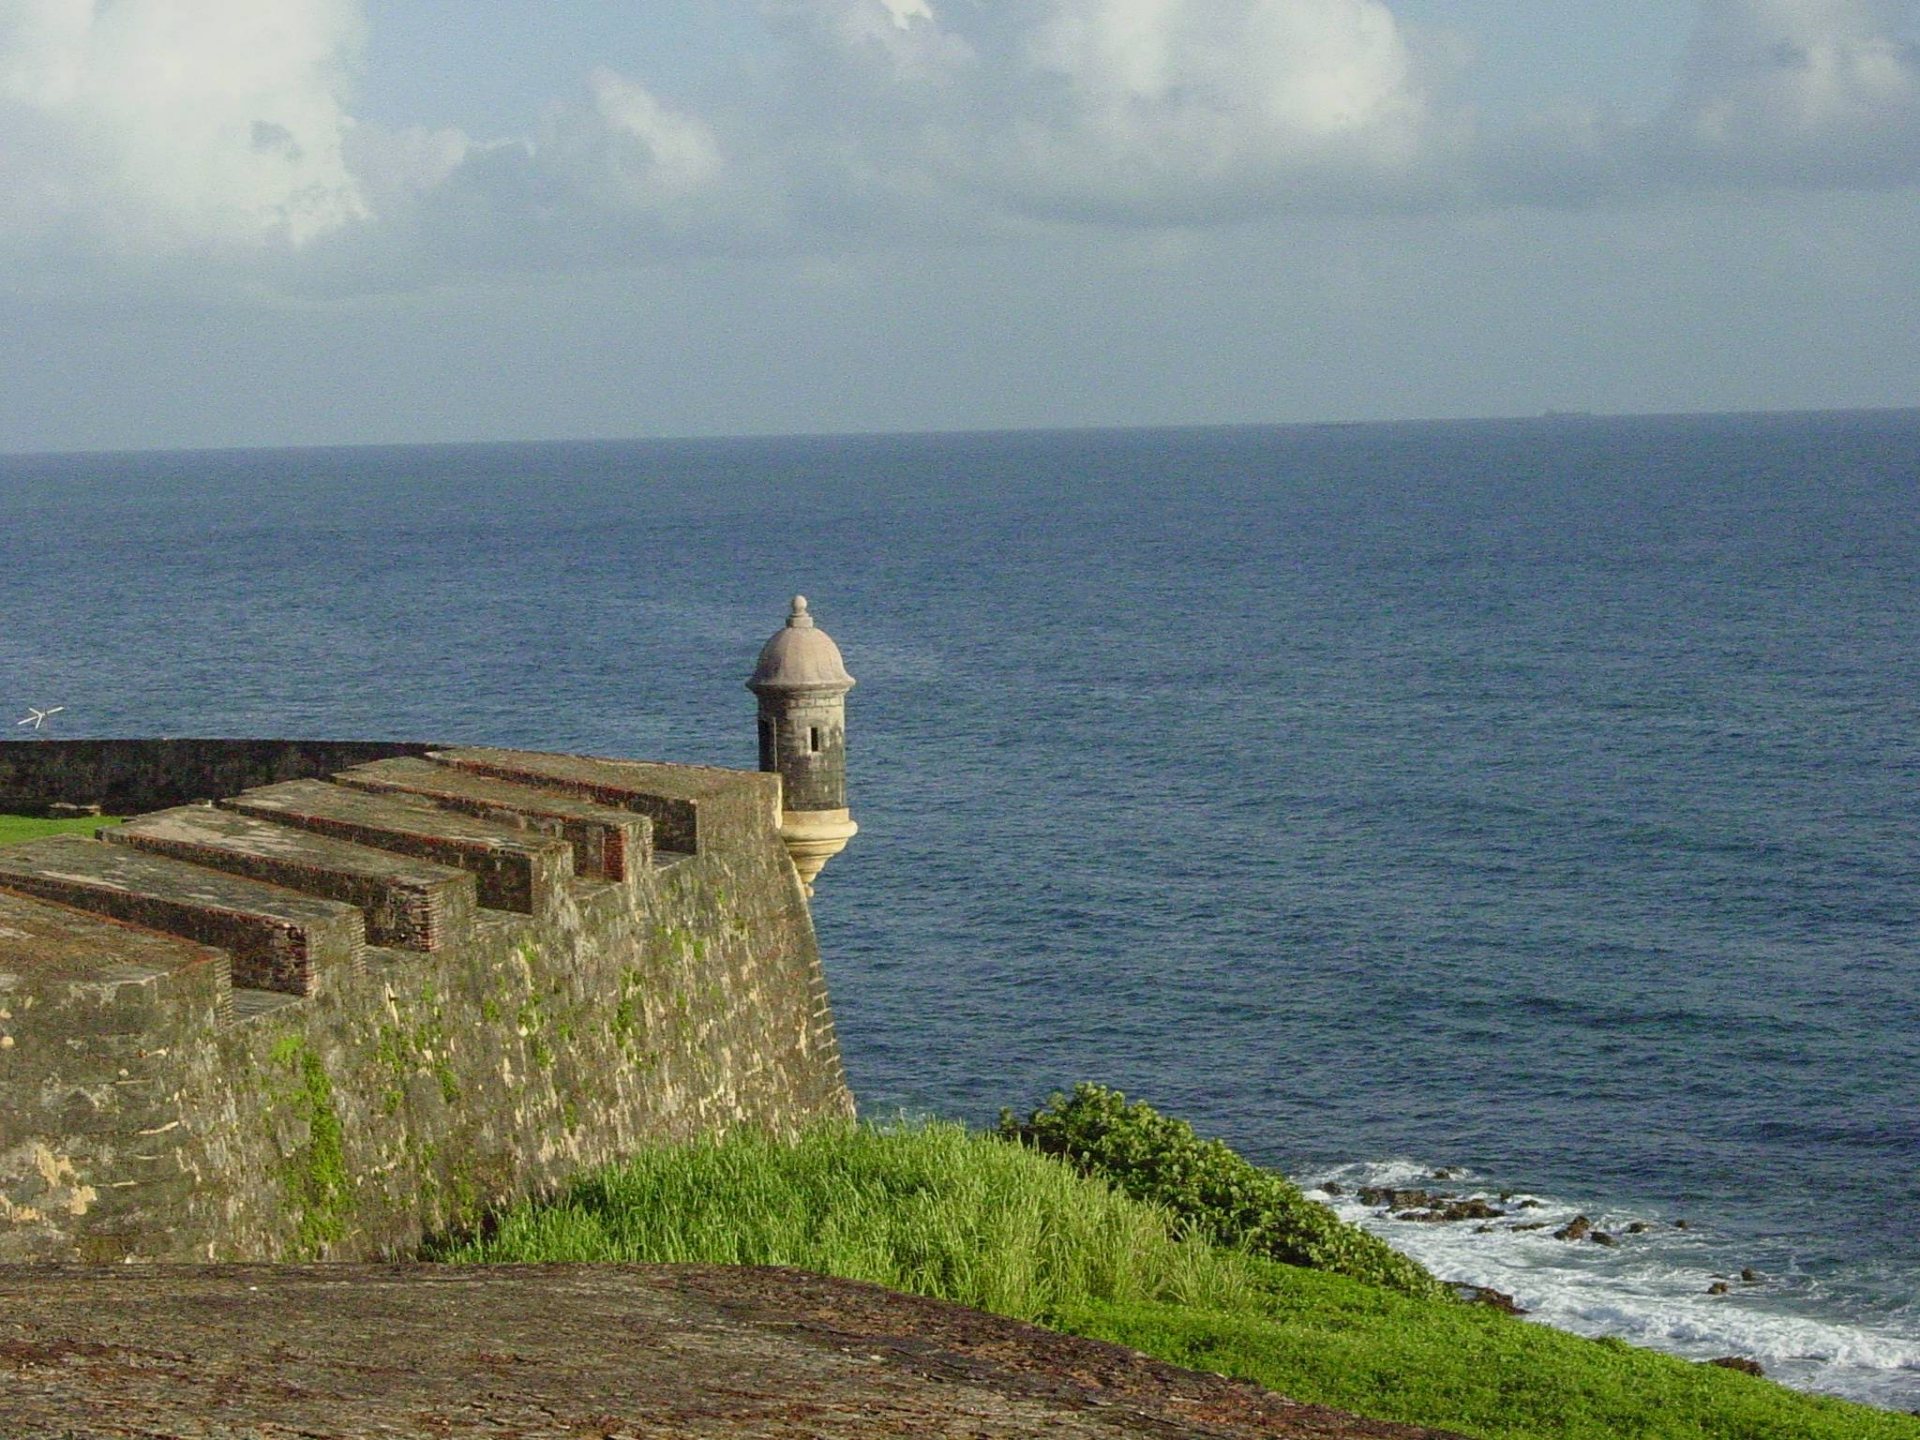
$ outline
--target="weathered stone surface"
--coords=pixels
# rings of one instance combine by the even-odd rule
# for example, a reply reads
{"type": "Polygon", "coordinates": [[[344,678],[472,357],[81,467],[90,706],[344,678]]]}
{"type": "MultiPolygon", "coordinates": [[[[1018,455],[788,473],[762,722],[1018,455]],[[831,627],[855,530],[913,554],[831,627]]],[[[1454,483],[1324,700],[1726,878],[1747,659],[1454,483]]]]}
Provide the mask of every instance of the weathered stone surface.
{"type": "Polygon", "coordinates": [[[0,849],[0,888],[43,898],[161,930],[230,951],[235,985],[307,996],[344,983],[361,968],[365,942],[365,919],[356,907],[167,858],[76,836],[57,836],[0,849]]]}
{"type": "Polygon", "coordinates": [[[65,907],[0,893],[0,1157],[0,1261],[93,1257],[88,1237],[143,1224],[163,1225],[169,1209],[181,1203],[179,1154],[187,1136],[170,1095],[170,1059],[232,1021],[227,952],[109,921],[65,907]]]}
{"type": "Polygon", "coordinates": [[[0,1433],[12,1440],[102,1440],[161,1436],[192,1440],[355,1440],[372,1436],[515,1437],[519,1440],[638,1440],[642,1437],[976,1437],[1059,1436],[1066,1440],[1288,1437],[1448,1440],[1441,1432],[1370,1421],[1290,1401],[1254,1386],[1175,1368],[1114,1346],[1067,1337],[963,1308],[788,1270],[606,1266],[338,1266],[0,1268],[0,1433]]]}
{"type": "Polygon", "coordinates": [[[419,743],[242,739],[0,739],[0,814],[43,814],[57,804],[86,809],[97,806],[108,815],[129,815],[230,795],[246,789],[298,778],[319,777],[384,757],[424,754],[431,746],[419,743]]]}
{"type": "Polygon", "coordinates": [[[593,799],[598,803],[649,815],[654,823],[654,844],[662,850],[691,854],[699,850],[703,825],[738,824],[742,797],[751,792],[772,814],[779,812],[780,778],[753,772],[754,792],[743,791],[744,773],[717,768],[473,747],[434,751],[431,758],[455,768],[593,799]]]}
{"type": "Polygon", "coordinates": [[[573,876],[571,850],[566,842],[491,821],[454,813],[408,796],[373,794],[315,780],[299,780],[248,791],[220,802],[222,807],[353,843],[382,848],[470,871],[476,876],[481,905],[526,914],[547,914],[564,882],[573,876]]]}
{"type": "MultiPolygon", "coordinates": [[[[245,844],[238,812],[210,812],[200,838],[290,866],[278,878],[319,890],[356,871],[361,879],[441,873],[409,855],[436,839],[540,860],[527,913],[479,907],[459,942],[430,951],[362,947],[363,965],[330,967],[310,995],[235,987],[235,978],[261,978],[233,924],[340,924],[361,935],[367,896],[354,905],[125,845],[68,837],[7,847],[0,865],[0,1105],[0,1260],[366,1260],[410,1253],[422,1238],[643,1146],[749,1126],[782,1133],[851,1113],[809,912],[777,830],[777,779],[752,773],[579,761],[555,767],[564,775],[599,777],[640,824],[655,809],[680,815],[697,853],[663,852],[625,883],[574,875],[571,843],[412,800],[303,781],[233,797],[246,813],[245,844]],[[71,896],[199,946],[38,902],[71,896]],[[315,816],[340,825],[323,838],[303,824],[315,816]],[[262,826],[285,827],[285,847],[267,841],[262,826]]],[[[555,758],[490,751],[491,762],[536,773],[555,758]]],[[[135,821],[135,832],[185,836],[190,820],[135,821]]]]}
{"type": "Polygon", "coordinates": [[[432,952],[462,940],[469,931],[477,903],[475,877],[465,871],[338,840],[250,816],[206,806],[186,806],[143,816],[101,832],[101,839],[355,905],[363,911],[370,943],[432,952]]]}
{"type": "Polygon", "coordinates": [[[645,816],[570,796],[418,759],[398,758],[356,767],[332,778],[341,785],[375,792],[411,795],[440,806],[494,821],[564,838],[573,846],[577,874],[624,882],[651,864],[651,823],[645,816]]]}

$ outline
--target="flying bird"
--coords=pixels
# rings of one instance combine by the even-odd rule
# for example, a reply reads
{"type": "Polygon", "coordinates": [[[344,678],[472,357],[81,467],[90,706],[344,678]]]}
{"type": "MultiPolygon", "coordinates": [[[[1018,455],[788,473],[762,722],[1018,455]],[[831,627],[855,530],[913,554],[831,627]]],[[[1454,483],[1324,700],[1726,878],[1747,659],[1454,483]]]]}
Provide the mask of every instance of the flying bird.
{"type": "Polygon", "coordinates": [[[38,732],[49,717],[64,710],[66,706],[55,706],[43,709],[28,706],[28,716],[17,721],[16,725],[29,727],[38,732]]]}

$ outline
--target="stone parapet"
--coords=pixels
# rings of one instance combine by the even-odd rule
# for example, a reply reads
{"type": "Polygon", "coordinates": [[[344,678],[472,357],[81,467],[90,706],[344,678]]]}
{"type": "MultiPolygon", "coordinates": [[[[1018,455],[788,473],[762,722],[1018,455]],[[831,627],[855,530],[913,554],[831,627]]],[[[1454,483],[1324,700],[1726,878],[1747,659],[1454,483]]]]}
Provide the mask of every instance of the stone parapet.
{"type": "Polygon", "coordinates": [[[93,809],[108,815],[130,815],[234,794],[246,789],[292,779],[320,777],[384,757],[421,755],[435,747],[426,743],[257,739],[140,738],[0,740],[0,814],[41,815],[63,806],[70,811],[93,809]]]}

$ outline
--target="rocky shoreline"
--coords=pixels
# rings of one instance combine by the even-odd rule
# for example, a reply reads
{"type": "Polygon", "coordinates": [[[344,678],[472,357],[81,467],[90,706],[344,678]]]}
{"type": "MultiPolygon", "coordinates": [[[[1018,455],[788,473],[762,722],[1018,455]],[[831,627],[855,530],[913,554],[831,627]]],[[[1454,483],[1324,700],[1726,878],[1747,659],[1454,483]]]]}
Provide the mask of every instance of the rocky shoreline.
{"type": "MultiPolygon", "coordinates": [[[[1381,1220],[1424,1225],[1472,1225],[1475,1233],[1551,1231],[1552,1238],[1564,1243],[1616,1248],[1634,1237],[1647,1235],[1661,1228],[1652,1222],[1636,1220],[1614,1230],[1601,1229],[1588,1215],[1579,1214],[1556,1228],[1551,1221],[1526,1219],[1527,1213],[1544,1208],[1542,1201],[1522,1192],[1432,1189],[1421,1186],[1368,1185],[1349,1190],[1337,1181],[1326,1181],[1314,1188],[1335,1199],[1351,1196],[1381,1220]]],[[[1489,1286],[1455,1283],[1454,1289],[1461,1298],[1523,1316],[1529,1313],[1512,1295],[1489,1286]]],[[[1766,1279],[1755,1267],[1742,1267],[1736,1275],[1714,1276],[1705,1293],[1714,1297],[1732,1294],[1737,1286],[1762,1286],[1766,1279]]],[[[1764,1367],[1751,1357],[1725,1356],[1702,1362],[1757,1376],[1765,1375],[1764,1367]]],[[[1445,1168],[1432,1171],[1428,1180],[1442,1184],[1460,1178],[1457,1172],[1445,1168]]],[[[1686,1219],[1675,1219],[1665,1227],[1682,1232],[1691,1229],[1686,1219]]]]}

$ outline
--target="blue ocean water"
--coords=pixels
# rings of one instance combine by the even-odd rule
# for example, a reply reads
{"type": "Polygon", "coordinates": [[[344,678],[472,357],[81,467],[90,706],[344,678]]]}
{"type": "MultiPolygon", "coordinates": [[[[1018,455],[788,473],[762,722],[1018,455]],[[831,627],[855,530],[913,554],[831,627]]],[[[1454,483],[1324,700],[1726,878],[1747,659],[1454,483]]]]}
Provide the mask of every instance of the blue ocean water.
{"type": "Polygon", "coordinates": [[[1752,1354],[1781,1379],[1905,1409],[1920,1403],[1920,412],[0,458],[0,706],[65,705],[56,733],[393,737],[478,741],[751,766],[755,731],[744,677],[794,591],[806,592],[858,678],[848,728],[858,840],[824,872],[815,906],[851,1080],[867,1114],[925,1110],[981,1121],[1088,1077],[1121,1087],[1298,1176],[1345,1185],[1342,1207],[1450,1275],[1510,1291],[1544,1320],[1696,1355],[1752,1354]],[[1452,1189],[1526,1192],[1541,1216],[1649,1226],[1610,1249],[1507,1228],[1417,1225],[1369,1215],[1351,1197],[1354,1182],[1413,1182],[1439,1166],[1463,1172],[1452,1189]]]}

